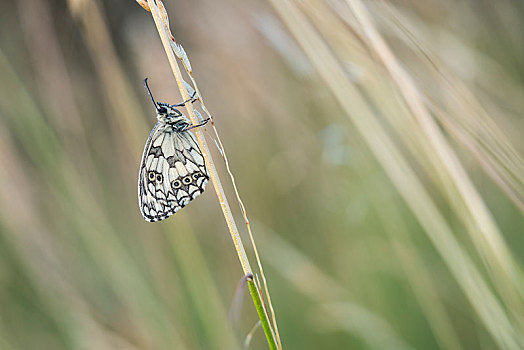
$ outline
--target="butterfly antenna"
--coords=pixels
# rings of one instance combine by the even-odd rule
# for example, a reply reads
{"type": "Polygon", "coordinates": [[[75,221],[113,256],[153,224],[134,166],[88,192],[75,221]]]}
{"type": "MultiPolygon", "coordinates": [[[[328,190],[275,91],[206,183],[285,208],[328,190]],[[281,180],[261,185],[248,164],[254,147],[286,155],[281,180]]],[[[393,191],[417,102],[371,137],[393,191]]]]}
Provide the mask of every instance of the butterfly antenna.
{"type": "Polygon", "coordinates": [[[150,96],[152,101],[154,105],[157,110],[159,109],[159,107],[152,94],[147,82],[148,78],[145,78],[143,82],[144,82],[144,85],[148,92],[149,96],[150,96]]]}

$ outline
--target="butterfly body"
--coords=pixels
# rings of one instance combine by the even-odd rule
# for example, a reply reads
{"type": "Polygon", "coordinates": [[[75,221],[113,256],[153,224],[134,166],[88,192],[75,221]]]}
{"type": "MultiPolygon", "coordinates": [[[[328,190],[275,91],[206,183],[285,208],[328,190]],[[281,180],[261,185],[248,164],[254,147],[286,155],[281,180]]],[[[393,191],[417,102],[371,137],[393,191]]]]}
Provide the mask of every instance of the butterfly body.
{"type": "Polygon", "coordinates": [[[158,121],[151,132],[145,146],[138,177],[138,194],[140,210],[145,220],[151,222],[163,220],[174,214],[203,192],[209,178],[202,153],[193,135],[189,130],[191,125],[184,115],[172,105],[154,102],[157,110],[157,117],[158,121]]]}

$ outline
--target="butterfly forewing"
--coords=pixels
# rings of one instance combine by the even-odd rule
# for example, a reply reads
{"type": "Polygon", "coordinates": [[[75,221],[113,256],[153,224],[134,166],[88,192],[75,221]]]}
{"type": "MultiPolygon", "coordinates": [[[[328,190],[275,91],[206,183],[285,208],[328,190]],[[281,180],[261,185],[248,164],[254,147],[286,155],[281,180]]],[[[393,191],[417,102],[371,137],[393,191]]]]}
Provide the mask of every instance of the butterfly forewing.
{"type": "Polygon", "coordinates": [[[139,172],[138,190],[140,210],[145,220],[152,222],[162,220],[167,218],[185,206],[192,200],[202,193],[209,179],[203,156],[199,147],[190,131],[186,130],[181,131],[171,124],[159,121],[153,129],[146,143],[139,172]]]}

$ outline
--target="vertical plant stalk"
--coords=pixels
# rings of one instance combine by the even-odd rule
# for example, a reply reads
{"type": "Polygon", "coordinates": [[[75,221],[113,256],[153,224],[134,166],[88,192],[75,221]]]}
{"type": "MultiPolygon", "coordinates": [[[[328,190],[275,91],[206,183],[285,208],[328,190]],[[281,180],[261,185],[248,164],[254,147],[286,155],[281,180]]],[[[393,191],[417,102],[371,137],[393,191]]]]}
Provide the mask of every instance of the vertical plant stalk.
{"type": "MultiPolygon", "coordinates": [[[[281,346],[277,347],[276,337],[271,325],[259,291],[253,279],[253,273],[238,231],[236,224],[221,183],[202,131],[197,128],[193,130],[201,148],[204,159],[206,163],[211,181],[213,184],[229,230],[244,273],[248,278],[247,283],[252,298],[269,346],[271,350],[281,349],[281,346]]],[[[143,0],[137,2],[151,13],[159,34],[183,100],[189,100],[189,95],[179,67],[176,56],[180,58],[191,78],[193,82],[190,65],[186,55],[181,46],[177,45],[169,29],[169,20],[165,9],[161,0],[147,0],[147,3],[143,0]]],[[[189,118],[194,125],[198,124],[197,112],[193,109],[191,100],[185,105],[189,118]]],[[[248,223],[243,205],[241,205],[242,211],[246,220],[246,225],[248,223]]],[[[202,100],[195,83],[194,85],[200,101],[202,100]]],[[[204,105],[204,111],[209,115],[204,105]]],[[[252,236],[250,231],[251,240],[253,241],[252,236]]],[[[213,119],[211,122],[214,128],[213,119]]],[[[280,345],[280,339],[278,341],[280,345]]]]}
{"type": "Polygon", "coordinates": [[[248,279],[247,279],[249,291],[253,298],[254,304],[258,314],[261,322],[261,324],[269,344],[271,350],[282,349],[279,338],[276,338],[268,318],[267,313],[262,300],[259,290],[256,285],[254,281],[253,275],[248,275],[248,279]],[[277,344],[274,338],[278,339],[279,346],[277,348],[277,344]],[[260,317],[261,313],[265,317],[260,317]]]}

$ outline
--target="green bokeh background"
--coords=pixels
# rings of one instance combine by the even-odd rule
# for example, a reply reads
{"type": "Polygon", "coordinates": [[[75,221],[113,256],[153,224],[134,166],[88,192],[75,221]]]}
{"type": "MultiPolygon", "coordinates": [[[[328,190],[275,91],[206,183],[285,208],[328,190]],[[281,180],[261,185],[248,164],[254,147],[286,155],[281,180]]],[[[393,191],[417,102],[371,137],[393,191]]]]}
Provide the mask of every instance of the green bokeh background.
{"type": "MultiPolygon", "coordinates": [[[[150,224],[143,221],[136,202],[136,177],[144,143],[156,118],[141,81],[147,76],[157,101],[176,103],[182,101],[151,16],[134,1],[0,0],[0,349],[241,349],[257,318],[252,302],[240,284],[242,271],[212,186],[188,207],[165,222],[150,224]]],[[[186,50],[206,105],[213,116],[250,219],[267,278],[284,349],[484,349],[513,348],[491,334],[449,268],[450,259],[442,258],[396,187],[336,99],[271,2],[257,1],[167,0],[172,32],[186,50]]],[[[409,72],[423,96],[451,115],[471,113],[475,108],[458,99],[464,110],[451,110],[445,104],[446,86],[436,82],[404,40],[411,33],[440,60],[434,65],[463,84],[501,132],[493,137],[501,144],[507,141],[516,152],[509,160],[496,154],[503,174],[523,168],[524,56],[524,8],[521,1],[424,1],[368,2],[372,16],[404,68],[409,72]],[[399,34],[389,30],[383,18],[395,18],[406,32],[399,34]]],[[[405,111],[392,123],[386,104],[402,100],[399,92],[386,94],[365,84],[370,76],[383,86],[393,85],[385,69],[377,69],[379,58],[370,50],[350,48],[363,40],[345,16],[346,1],[310,1],[291,1],[313,25],[347,70],[347,79],[363,92],[364,98],[408,160],[456,238],[502,306],[517,343],[523,345],[522,291],[509,305],[499,291],[513,291],[514,285],[501,285],[466,232],[475,222],[464,222],[456,190],[430,166],[439,166],[430,154],[417,159],[417,148],[408,142],[409,136],[424,144],[425,136],[409,132],[414,124],[405,111]]],[[[524,221],[517,203],[524,199],[524,172],[511,172],[515,186],[508,191],[481,166],[482,154],[476,156],[439,120],[441,129],[486,204],[509,250],[506,255],[516,269],[515,291],[523,290],[524,221]]],[[[227,172],[209,129],[206,135],[253,266],[254,257],[227,172]]],[[[261,328],[255,331],[249,349],[267,349],[261,328]]]]}

